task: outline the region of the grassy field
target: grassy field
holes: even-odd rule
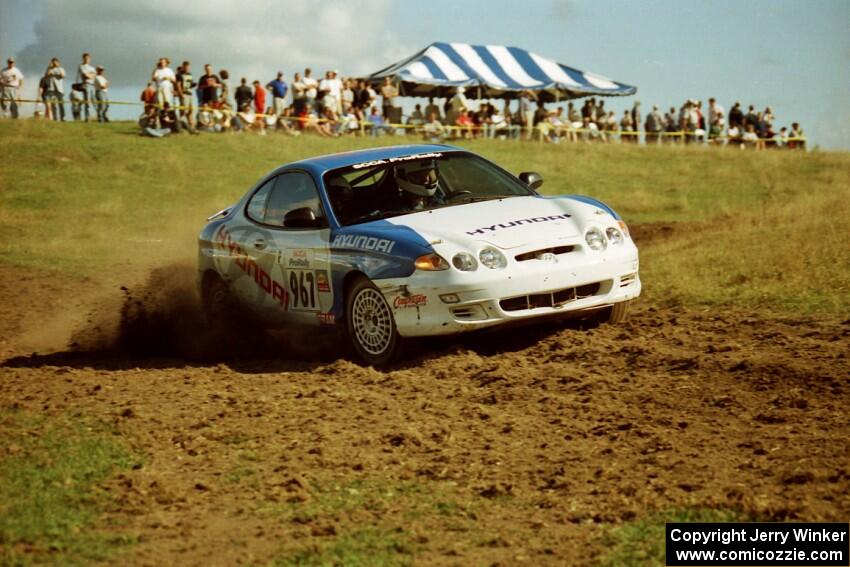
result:
[[[850,310],[850,225],[844,219],[850,218],[850,155],[843,153],[815,153],[716,151],[703,148],[517,144],[500,141],[473,141],[461,143],[513,171],[536,170],[544,175],[546,194],[573,193],[593,195],[611,204],[630,223],[677,223],[675,240],[656,239],[641,248],[647,299],[662,304],[729,304],[787,312],[844,313]],[[350,139],[248,135],[181,137],[160,140],[142,137],[128,124],[98,125],[0,122],[0,147],[5,159],[0,172],[0,262],[58,271],[68,275],[88,276],[106,270],[146,268],[165,260],[192,259],[194,238],[207,216],[233,202],[262,174],[280,164],[312,155],[408,141],[404,138]]]

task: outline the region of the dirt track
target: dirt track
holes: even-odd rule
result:
[[[175,268],[153,274],[154,285],[115,296],[86,319],[88,282],[56,282],[23,268],[0,268],[1,405],[49,414],[83,413],[110,422],[148,459],[140,469],[124,472],[107,487],[117,497],[108,519],[115,528],[141,536],[128,559],[143,564],[264,562],[286,550],[318,545],[367,525],[395,530],[418,564],[579,563],[599,555],[605,526],[677,506],[734,509],[758,518],[845,521],[850,515],[850,359],[850,321],[825,318],[766,318],[736,310],[656,309],[644,301],[625,325],[585,330],[554,325],[422,344],[408,363],[384,374],[335,357],[331,340],[320,351],[292,353],[277,336],[248,356],[236,357],[204,342],[191,289],[191,268]],[[66,346],[68,339],[93,352],[78,353]],[[194,329],[201,341],[175,340]]]

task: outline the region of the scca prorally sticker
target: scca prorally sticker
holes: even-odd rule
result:
[[[436,152],[438,153],[423,153],[384,159],[375,160],[353,165],[353,169],[361,169],[369,167],[400,162],[411,161],[422,159],[430,159],[442,157],[442,153]]]
[[[288,268],[293,268],[308,269],[312,267],[313,263],[313,251],[306,249],[286,249],[284,255],[284,265]]]
[[[471,236],[487,234],[488,232],[494,232],[500,229],[505,229],[517,226],[567,219],[572,216],[568,214],[564,214],[560,215],[551,215],[547,216],[522,219],[482,227],[471,231],[467,231],[466,233]]]
[[[395,241],[362,235],[344,235],[340,234],[335,237],[331,245],[338,248],[349,248],[390,253],[395,245]]]

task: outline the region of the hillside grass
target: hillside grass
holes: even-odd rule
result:
[[[678,223],[675,237],[640,246],[646,300],[659,304],[735,305],[783,312],[850,313],[850,153],[754,152],[700,147],[639,147],[624,145],[557,145],[495,141],[458,142],[515,172],[534,170],[545,176],[544,193],[590,194],[611,204],[630,223]],[[147,268],[159,262],[194,258],[194,240],[206,217],[237,200],[261,175],[281,164],[311,156],[373,146],[417,142],[411,137],[324,139],[310,136],[202,135],[156,139],[141,137],[132,124],[60,124],[31,121],[0,121],[0,147],[4,164],[0,171],[0,262],[80,276]]]

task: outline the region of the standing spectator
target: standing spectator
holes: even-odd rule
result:
[[[648,145],[653,144],[657,144],[664,126],[664,119],[660,112],[658,104],[653,105],[652,112],[646,115],[645,130],[645,143]]]
[[[455,94],[449,101],[449,109],[446,115],[446,120],[448,125],[455,125],[459,116],[460,116],[461,112],[469,110],[468,103],[464,93],[465,89],[462,87],[457,87]]]
[[[218,99],[217,94],[217,90],[220,83],[219,77],[213,73],[210,63],[204,65],[205,72],[198,81],[198,89],[200,93],[200,103],[201,107],[211,107]]]
[[[642,119],[640,108],[640,101],[636,100],[631,111],[631,116],[632,126],[635,133],[636,134],[632,135],[630,141],[634,143],[639,143],[639,132]]]
[[[582,117],[578,110],[575,107],[573,101],[568,103],[567,117],[570,122],[574,128],[581,128],[581,121]]]
[[[623,142],[630,143],[634,142],[635,138],[624,133],[634,131],[634,125],[632,121],[632,113],[628,110],[624,110],[623,116],[620,121],[621,139]]]
[[[804,133],[799,123],[795,122],[791,124],[791,129],[787,145],[788,149],[805,149],[805,144],[806,142]]]
[[[718,103],[717,103],[715,97],[708,98],[708,110],[707,108],[708,116],[708,121],[709,129],[714,124],[715,120],[716,114],[725,114],[725,109]]]
[[[709,141],[716,143],[721,143],[723,132],[725,125],[725,120],[723,112],[716,109],[713,113],[713,121],[710,125],[709,130]]]
[[[382,112],[385,119],[390,119],[392,110],[395,106],[395,99],[398,95],[398,90],[395,85],[393,85],[389,76],[385,77],[383,85],[381,86],[380,93],[382,97]]]
[[[223,103],[232,106],[230,102],[229,73],[226,69],[222,69],[219,73],[220,79],[219,85],[218,100]]]
[[[49,103],[50,101],[48,96],[49,84],[49,80],[46,74],[39,80],[37,100],[36,107],[34,113],[34,117],[38,117],[41,107],[44,106],[44,116],[47,120],[51,118],[51,108]]]
[[[193,79],[190,68],[191,65],[189,61],[184,61],[176,73],[176,89],[181,108],[180,113],[186,119],[187,128],[190,132],[195,133],[194,108],[195,106],[192,91],[196,84]]]
[[[301,113],[306,103],[306,86],[301,78],[300,73],[295,72],[292,87],[292,94],[294,111],[296,115]]]
[[[339,115],[341,111],[341,102],[343,86],[342,81],[338,78],[338,74],[336,70],[327,71],[326,77],[319,88],[325,92],[324,105],[332,109],[335,115]]]
[[[254,90],[253,99],[255,111],[258,114],[263,114],[265,109],[265,100],[266,94],[264,89],[263,89],[259,80],[255,80],[253,83]]]
[[[318,83],[316,79],[312,77],[312,70],[309,68],[305,68],[303,82],[305,86],[305,101],[309,112],[317,111],[317,104],[316,104],[318,92]]]
[[[109,122],[107,115],[109,107],[109,99],[108,92],[109,82],[103,73],[104,71],[104,67],[100,65],[96,67],[95,86],[98,122]]]
[[[140,99],[144,104],[143,116],[140,122],[144,123],[145,127],[156,128],[158,118],[156,110],[156,90],[153,82],[149,82],[140,95]],[[75,120],[78,119],[78,112],[75,112]],[[72,91],[72,97],[77,91]]]
[[[679,131],[680,123],[677,117],[675,107],[670,107],[669,111],[664,118],[664,123],[666,136],[662,138],[665,143],[676,143],[676,135]]]
[[[84,113],[85,121],[88,122],[90,117],[90,107],[94,102],[95,98],[94,79],[96,75],[96,70],[91,64],[91,58],[89,53],[82,53],[82,63],[78,66],[77,75],[77,83],[81,85],[84,101]]]
[[[434,103],[434,97],[428,97],[428,104],[425,108],[424,115],[428,117],[428,121],[431,122],[431,115],[434,114],[437,120],[441,122],[442,118],[439,106]]]
[[[156,67],[152,73],[152,80],[155,84],[157,93],[156,102],[160,109],[164,108],[165,103],[168,103],[170,109],[174,104],[174,89],[176,81],[176,77],[172,69],[168,66],[169,60],[162,56],[158,61]]]
[[[47,96],[51,103],[51,115],[54,120],[58,120],[65,121],[64,94],[64,79],[66,74],[60,63],[59,58],[53,57],[46,71],[45,75],[48,79],[48,87]]]
[[[265,87],[271,92],[273,100],[273,112],[276,117],[282,116],[286,106],[285,103],[285,99],[287,94],[288,88],[284,80],[284,76],[283,72],[278,72],[275,80],[269,82]]]
[[[744,117],[744,127],[745,131],[748,131],[748,126],[752,124],[754,128],[758,128],[759,122],[758,115],[754,109],[754,105],[749,105],[747,114]]]
[[[254,94],[251,88],[247,83],[247,79],[243,77],[240,82],[240,86],[236,88],[235,96],[236,108],[237,112],[244,112],[248,106],[250,106],[254,98]]]
[[[17,119],[19,115],[18,110],[19,90],[23,85],[23,81],[24,77],[21,71],[16,67],[14,58],[11,57],[7,59],[7,67],[0,71],[0,109],[2,109],[3,116],[6,117],[8,111],[13,119]]]
[[[531,91],[525,90],[520,94],[518,114],[521,126],[525,129],[525,139],[530,140],[533,134],[533,130],[535,113],[532,107],[532,101],[535,97]]]
[[[72,117],[76,121],[81,120],[82,116],[82,110],[85,100],[85,96],[82,88],[76,89],[73,88],[69,94],[69,100],[71,104]]]
[[[595,121],[600,128],[600,129],[604,129],[604,124],[608,115],[608,112],[605,107],[605,101],[600,99],[599,103],[595,107],[593,115],[595,116]]]
[[[728,120],[729,127],[736,127],[741,128],[743,125],[744,116],[742,111],[740,102],[735,102],[732,108],[729,113]]]
[[[345,115],[353,112],[354,106],[354,92],[352,88],[352,83],[351,79],[345,79],[343,82],[343,86],[341,94],[341,110],[343,115]]]

